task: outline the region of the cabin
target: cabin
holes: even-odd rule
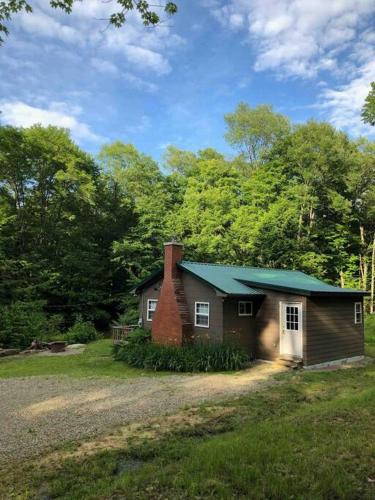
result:
[[[249,267],[192,262],[183,260],[183,244],[170,242],[164,245],[164,267],[143,280],[133,291],[139,298],[139,308],[140,324],[147,329],[151,329],[153,341],[160,344],[181,346],[192,343],[224,343],[243,347],[251,357],[271,361],[279,359],[297,361],[305,367],[319,366],[362,359],[364,353],[363,298],[366,292],[354,289],[335,287],[297,270]]]

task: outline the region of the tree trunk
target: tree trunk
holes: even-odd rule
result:
[[[366,290],[367,290],[368,278],[368,261],[366,253],[366,248],[365,233],[364,228],[361,224],[360,229],[360,238],[362,249],[361,248],[360,263],[360,267],[361,287]]]
[[[370,313],[373,314],[374,312],[374,299],[375,279],[375,234],[374,232],[372,247],[371,269],[371,276],[370,297]]]
[[[340,270],[340,284],[341,288],[344,288],[345,286],[344,274],[342,270]]]

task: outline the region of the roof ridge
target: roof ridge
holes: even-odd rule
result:
[[[276,268],[266,267],[248,266],[228,264],[210,263],[206,262],[202,262],[192,261],[183,260],[179,262],[182,264],[185,263],[204,265],[210,266],[225,267],[229,267],[244,268],[253,269],[272,270],[279,271],[292,272],[296,272],[304,274],[306,274],[301,271],[294,269]],[[310,275],[305,275],[308,276]]]

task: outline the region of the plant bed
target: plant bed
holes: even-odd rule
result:
[[[142,344],[130,342],[116,345],[113,347],[115,360],[124,362],[133,367],[157,371],[194,372],[235,371],[246,367],[251,358],[242,350],[236,347],[225,345],[174,347],[175,346],[164,346],[151,343],[146,343]]]

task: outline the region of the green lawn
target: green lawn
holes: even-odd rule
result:
[[[366,354],[375,358],[375,314],[371,315],[367,315],[365,319],[365,340]]]
[[[29,355],[15,359],[7,358],[0,359],[0,378],[20,377],[38,375],[68,375],[74,377],[106,377],[125,378],[137,376],[144,374],[145,372],[141,370],[128,367],[124,364],[119,362],[114,362],[111,355],[111,340],[105,339],[88,344],[84,353],[70,356],[51,356],[45,357]]]
[[[231,499],[282,499],[286,498],[327,499],[375,499],[375,363],[364,367],[322,372],[292,372],[279,376],[279,384],[225,404],[236,411],[220,420],[182,432],[172,428],[167,440],[146,439],[120,451],[106,451],[90,457],[62,461],[59,468],[53,467],[40,469],[33,463],[21,465],[5,472],[0,480],[0,488],[6,497],[31,498],[98,499],[116,498],[137,499],[199,499],[208,498]],[[367,353],[373,355],[375,344],[375,323],[367,324]]]

